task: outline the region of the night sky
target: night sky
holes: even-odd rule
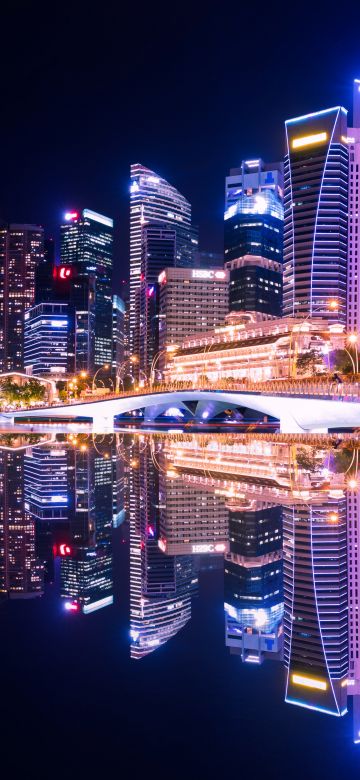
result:
[[[1,165],[0,216],[4,221],[41,223],[53,235],[66,209],[88,207],[112,216],[116,222],[116,281],[128,271],[128,183],[130,163],[141,162],[169,180],[193,203],[193,219],[200,227],[200,245],[205,250],[222,250],[224,175],[245,157],[260,156],[269,161],[283,156],[283,122],[287,118],[341,103],[351,109],[352,79],[360,76],[360,3],[350,2],[331,11],[331,3],[269,4],[265,13],[257,3],[169,4],[162,12],[158,4],[111,4],[54,3],[41,10],[31,3],[5,2],[1,17],[0,59],[2,110],[0,129]]]

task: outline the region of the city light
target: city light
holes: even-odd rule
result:
[[[66,221],[70,221],[75,220],[79,217],[78,212],[74,211],[70,212],[66,212],[64,216]]]
[[[292,148],[295,149],[300,148],[311,145],[324,142],[327,140],[327,132],[321,132],[316,134],[312,134],[293,139],[292,142]]]
[[[79,604],[75,602],[66,601],[64,604],[64,607],[66,611],[77,612],[79,611]]]
[[[311,688],[323,691],[327,690],[328,685],[326,681],[294,673],[291,678],[293,683],[300,686]]]

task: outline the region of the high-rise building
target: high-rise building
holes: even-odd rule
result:
[[[247,311],[260,312],[266,315],[279,317],[282,313],[283,211],[283,163],[266,164],[260,159],[243,161],[240,168],[231,170],[226,180],[224,225],[225,263],[230,272],[230,311]]]
[[[70,350],[70,341],[73,330],[71,319],[71,313],[67,303],[50,303],[45,302],[36,305],[26,311],[24,317],[24,364],[26,372],[35,376],[45,374],[51,374],[55,376],[66,374],[68,369],[68,354]]]
[[[44,236],[42,227],[31,225],[12,224],[8,227],[0,229],[0,372],[5,371],[22,370],[24,363],[24,312],[33,305],[35,297],[35,275],[36,267],[43,259]]]
[[[117,377],[124,359],[124,340],[125,318],[125,304],[119,295],[113,295],[113,313],[112,334],[113,343],[112,366],[114,376]]]
[[[112,363],[112,321],[113,311],[112,307],[113,229],[113,219],[84,208],[81,215],[77,212],[68,212],[65,216],[65,222],[61,227],[61,262],[67,267],[76,267],[76,278],[73,283],[75,312],[75,369],[86,369],[92,374],[103,365]]]
[[[159,276],[159,349],[162,350],[171,345],[180,345],[184,339],[193,334],[200,334],[224,324],[225,318],[228,312],[228,296],[229,272],[220,267],[207,269],[201,268],[192,269],[166,268]]]
[[[284,175],[284,283],[283,308],[285,316],[336,318],[345,323],[346,317],[347,249],[348,217],[348,161],[347,112],[340,106],[291,119],[286,121],[286,151]],[[332,298],[338,302],[337,310],[329,311],[329,303]]]
[[[360,331],[360,216],[359,212],[360,174],[360,79],[355,79],[353,86],[353,126],[347,130],[347,139],[349,154],[349,179],[348,224],[347,289],[347,330],[358,335]]]
[[[130,203],[130,354],[138,354],[140,341],[140,299],[141,267],[144,248],[144,229],[154,223],[175,232],[176,236],[175,256],[172,265],[183,267],[190,267],[193,263],[193,257],[197,244],[191,224],[191,205],[179,191],[165,180],[149,169],[139,164],[133,164],[131,168]],[[157,269],[162,259],[157,255],[155,262]],[[148,285],[148,280],[144,277],[143,282]]]
[[[360,549],[359,545],[360,539],[360,490],[357,488],[348,490],[346,499],[347,509],[347,543],[348,551],[347,560],[348,582],[348,617],[349,639],[349,653],[348,694],[353,698],[353,705],[354,743],[360,743],[360,641],[359,632],[360,610]]]

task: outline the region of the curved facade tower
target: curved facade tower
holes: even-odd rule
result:
[[[323,316],[329,318],[328,300],[336,299],[339,308],[332,314],[336,320],[345,321],[346,307],[348,173],[347,111],[340,106],[289,120],[285,123],[287,146],[284,173],[284,271],[283,310],[284,316]]]
[[[176,240],[174,266],[188,267],[192,265],[191,218],[191,205],[177,189],[151,170],[139,164],[135,164],[131,166],[130,203],[130,352],[138,352],[140,310],[139,299],[140,293],[142,254],[144,243],[144,229],[152,225],[156,225],[160,228],[169,228],[176,232]],[[170,264],[167,258],[163,267]],[[157,262],[156,273],[156,279],[159,271]]]

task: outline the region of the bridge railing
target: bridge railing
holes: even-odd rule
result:
[[[135,397],[139,395],[198,390],[206,391],[245,392],[260,394],[326,398],[334,400],[358,401],[360,394],[360,383],[331,381],[318,378],[299,380],[271,380],[263,382],[258,382],[221,380],[213,384],[202,379],[195,388],[190,382],[159,383],[153,386],[147,385],[122,392],[105,393],[102,395],[90,396],[59,402],[54,402],[48,405],[44,404],[11,410],[12,411],[29,411],[77,405],[85,405],[101,401],[129,397]],[[11,411],[4,408],[3,411]]]

